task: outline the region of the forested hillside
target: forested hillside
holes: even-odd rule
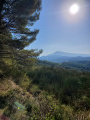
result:
[[[77,61],[70,62],[56,63],[51,62],[43,60],[38,60],[37,64],[41,66],[49,66],[58,67],[56,68],[60,67],[68,69],[71,69],[72,71],[72,69],[80,71],[90,71],[90,61],[81,61],[75,62]]]
[[[39,32],[39,30],[32,30],[27,27],[33,28],[32,27],[37,20],[39,20],[39,17],[41,9],[41,0],[0,0],[0,120],[90,120],[90,73],[89,71],[85,71],[69,70],[60,66],[59,64],[55,64],[46,62],[42,62],[38,61],[37,57],[42,53],[42,50],[32,49],[28,50],[24,49],[29,45],[35,40],[36,40],[36,37]]]
[[[84,71],[90,71],[90,61],[79,61],[77,62],[65,62],[60,65],[63,67],[69,69],[74,69]]]
[[[30,78],[34,79],[32,81],[33,84],[38,85],[41,90],[44,90],[51,94],[55,95],[57,99],[58,98],[61,102],[61,103],[75,107],[75,109],[83,109],[83,110],[87,109],[89,110],[89,104],[90,106],[89,99],[90,95],[89,97],[90,79],[89,81],[90,77],[90,72],[78,72],[74,70],[68,70],[58,67],[60,68],[56,68],[52,66],[48,67],[44,67],[44,66],[40,68],[37,68],[31,72],[28,73],[29,78]],[[88,103],[87,101],[86,103],[88,106],[83,106],[86,104],[82,104],[83,100],[83,98],[88,99]]]

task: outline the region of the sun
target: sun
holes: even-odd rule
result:
[[[72,15],[74,15],[78,13],[80,8],[78,4],[76,3],[72,5],[69,10]]]

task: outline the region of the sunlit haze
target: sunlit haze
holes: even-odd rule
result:
[[[74,15],[75,14],[79,12],[79,5],[77,4],[73,4],[70,8],[70,13]]]

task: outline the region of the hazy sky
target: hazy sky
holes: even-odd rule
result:
[[[36,49],[43,49],[43,54],[41,55],[46,55],[52,53],[56,51],[61,51],[75,53],[85,53],[90,54],[90,4],[89,0],[42,0],[42,9],[40,17],[40,20],[35,23],[34,28],[36,29],[40,29],[40,31],[38,35],[37,36],[37,40],[32,43],[28,48],[29,49],[35,48]],[[70,8],[73,3],[78,3],[79,7],[80,7],[79,12],[75,15],[71,15],[69,11]]]

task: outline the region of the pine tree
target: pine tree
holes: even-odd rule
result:
[[[0,62],[1,68],[6,69],[2,66],[6,65],[5,62],[6,59],[10,59],[18,64],[23,64],[21,65],[27,64],[31,64],[35,59],[42,51],[41,49],[40,51],[34,50],[25,50],[24,48],[29,45],[35,40],[36,40],[36,35],[38,34],[39,30],[30,31],[32,30],[28,29],[28,25],[30,28],[39,18],[41,7],[41,0],[0,0],[0,59],[1,57]]]

